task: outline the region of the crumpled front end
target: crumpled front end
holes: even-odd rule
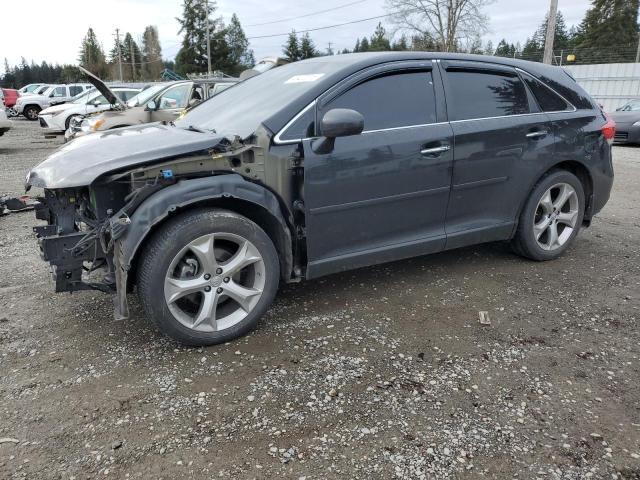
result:
[[[112,256],[108,255],[109,236],[104,224],[99,221],[92,206],[88,188],[71,189],[45,190],[44,197],[40,197],[36,210],[36,218],[47,221],[46,225],[36,226],[33,230],[37,236],[42,258],[50,264],[56,292],[71,292],[80,290],[93,289],[110,292],[115,290]],[[101,271],[103,275],[94,275],[96,271]]]

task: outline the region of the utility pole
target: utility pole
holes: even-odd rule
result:
[[[134,42],[132,41],[130,45],[131,62],[132,72],[132,80],[135,81],[135,76],[136,78],[135,71],[135,57],[134,46]]]
[[[544,52],[543,63],[547,64],[551,64],[553,59],[553,48],[555,33],[557,14],[558,0],[551,0],[550,4],[550,8],[548,18]]]
[[[118,52],[119,76],[120,82],[124,81],[123,80],[122,65],[121,51],[121,47],[119,34],[119,30],[120,29],[116,28],[116,43],[118,51]]]
[[[640,37],[639,35],[638,45],[636,54],[635,63],[640,63]]]
[[[210,41],[210,30],[209,19],[208,4],[208,0],[204,0],[206,21],[206,33],[207,51],[208,73],[210,77],[212,74],[211,60]]]

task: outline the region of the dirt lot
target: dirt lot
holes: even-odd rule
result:
[[[32,212],[0,217],[0,478],[56,479],[113,478],[284,478],[301,479],[453,478],[640,479],[640,332],[640,149],[615,147],[616,180],[611,201],[562,260],[536,264],[515,256],[502,244],[479,246],[347,273],[283,288],[273,308],[254,333],[234,343],[207,349],[185,349],[160,336],[144,319],[139,305],[132,296],[133,319],[123,322],[112,321],[111,297],[102,293],[52,294],[47,267],[39,258],[30,228],[34,221]],[[37,124],[18,119],[13,130],[0,139],[0,192],[19,193],[26,171],[52,152],[61,141],[44,139]],[[493,324],[484,327],[478,323],[478,310],[489,310]]]

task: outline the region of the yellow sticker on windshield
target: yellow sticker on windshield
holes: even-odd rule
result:
[[[314,74],[296,75],[288,79],[284,84],[301,83],[313,82],[324,76],[324,72],[320,74]]]

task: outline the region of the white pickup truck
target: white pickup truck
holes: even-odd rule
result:
[[[28,95],[18,97],[17,102],[14,108],[19,115],[23,115],[30,120],[37,120],[40,111],[52,105],[63,103],[94,87],[90,84],[71,84],[67,85],[51,85],[42,94]]]

